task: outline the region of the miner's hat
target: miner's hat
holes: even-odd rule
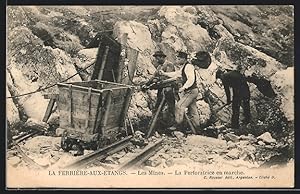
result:
[[[153,57],[159,56],[166,57],[166,55],[162,52],[164,51],[156,51],[153,55]]]
[[[211,57],[209,53],[205,51],[200,51],[196,53],[195,57],[192,61],[192,64],[196,65],[200,68],[206,69],[210,66],[211,62]]]
[[[180,51],[179,51],[177,55],[177,57],[183,58],[187,59],[188,55],[187,53]]]

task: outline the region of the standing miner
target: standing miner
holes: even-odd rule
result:
[[[231,87],[233,91],[232,104],[232,111],[231,124],[231,128],[236,129],[240,128],[239,127],[239,122],[240,106],[242,105],[244,117],[244,119],[243,123],[246,124],[250,123],[251,119],[250,106],[250,94],[249,87],[246,80],[245,76],[240,73],[240,72],[236,70],[232,70],[227,72],[225,72],[219,69],[216,73],[216,79],[221,79],[226,94],[227,100],[227,104],[231,104],[231,96],[230,89]]]
[[[197,128],[199,127],[200,123],[199,124],[200,119],[196,102],[197,102],[197,98],[199,91],[197,85],[195,66],[202,68],[207,68],[211,61],[210,55],[206,52],[197,52],[195,59],[192,60],[190,64],[188,61],[188,54],[184,52],[178,52],[176,59],[177,64],[182,67],[180,71],[174,72],[166,72],[160,71],[160,74],[174,78],[178,77],[182,77],[182,85],[179,89],[180,97],[179,101],[175,104],[175,116],[176,126],[171,127],[170,129],[173,130],[176,128],[179,128],[183,121],[186,108],[188,108],[188,113],[194,127]]]
[[[159,75],[159,71],[161,71],[170,72],[175,71],[175,67],[173,64],[166,60],[166,55],[161,51],[156,51],[153,56],[155,60],[154,61],[153,65],[155,66],[156,70],[152,77],[150,79],[145,85],[145,87],[146,87],[153,83],[161,81],[167,79],[167,77],[162,75]],[[168,107],[168,112],[171,117],[174,118],[175,106],[175,97],[176,89],[171,86],[163,88],[159,88],[157,92],[157,99],[153,110],[152,111],[154,115],[156,112],[163,98],[163,95],[165,95],[166,102]]]

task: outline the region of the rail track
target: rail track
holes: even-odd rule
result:
[[[115,143],[106,147],[95,151],[89,154],[82,156],[78,157],[74,160],[61,168],[68,169],[76,169],[87,168],[91,165],[95,166],[99,166],[99,164],[103,164],[102,161],[109,156],[122,150],[126,148],[130,145],[132,145],[131,140],[134,137],[131,135]],[[119,165],[116,169],[119,170],[124,170],[137,167],[141,165],[148,159],[161,149],[164,141],[164,139],[160,139],[153,143],[149,143],[147,146],[123,163]],[[40,165],[35,162],[25,154],[18,144],[19,143],[31,137],[40,133],[40,131],[33,131],[26,134],[23,134],[17,137],[15,137],[12,144],[17,150],[22,157],[25,162],[38,169],[45,169],[49,166],[44,166]]]
[[[102,163],[101,162],[101,161],[110,155],[111,155],[124,149],[130,145],[131,144],[130,139],[131,141],[132,136],[128,136],[127,138],[122,139],[122,140],[107,147],[96,151],[92,153],[83,156],[70,163],[63,167],[63,168],[68,169],[78,169],[87,167],[92,164]],[[131,158],[126,161],[122,164],[118,166],[117,170],[124,170],[139,166],[163,147],[160,146],[163,144],[164,140],[162,139],[152,143],[148,144],[142,151],[136,154]]]

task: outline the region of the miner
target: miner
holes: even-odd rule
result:
[[[159,70],[160,71],[170,72],[175,71],[175,66],[170,62],[166,60],[166,55],[162,52],[164,51],[157,51],[153,54],[154,60],[153,66],[154,65],[156,69],[156,70],[150,79],[144,86],[148,86],[152,83],[161,81],[167,79],[168,77],[159,74]],[[173,117],[174,119],[175,107],[175,98],[176,88],[172,86],[167,86],[169,87],[159,88],[157,92],[157,99],[155,105],[153,109],[153,114],[156,112],[162,100],[163,96],[164,94],[168,108],[168,112],[172,119]]]
[[[199,93],[199,90],[197,86],[196,72],[196,68],[200,67],[201,68],[207,68],[211,62],[210,55],[206,52],[201,51],[196,54],[195,58],[188,62],[188,54],[180,51],[177,55],[176,62],[182,68],[178,71],[172,72],[168,72],[160,71],[160,74],[171,77],[172,78],[176,77],[181,78],[182,85],[179,89],[180,97],[179,101],[175,104],[175,118],[176,124],[169,129],[174,130],[179,128],[183,121],[186,108],[188,108],[188,114],[194,127],[197,128],[199,127],[199,121],[200,119],[196,102],[197,102],[197,97]]]
[[[246,80],[245,76],[238,71],[236,70],[231,70],[226,72],[220,69],[218,69],[216,73],[216,79],[220,79],[222,82],[225,92],[227,100],[227,104],[230,104],[232,102],[232,110],[231,125],[227,126],[235,129],[239,129],[239,121],[240,107],[241,105],[243,109],[244,119],[243,123],[246,124],[250,123],[251,119],[250,106],[250,94],[249,87]],[[230,88],[232,88],[233,95],[232,96],[232,100],[231,99],[231,95]]]

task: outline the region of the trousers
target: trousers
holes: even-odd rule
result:
[[[188,113],[187,113],[190,119],[194,126],[194,127],[198,127],[199,125],[199,121],[200,119],[198,110],[196,102],[197,102],[197,97],[199,93],[198,87],[187,91],[184,91],[183,94],[178,102],[176,103],[175,108],[175,120],[178,125],[182,123],[184,118],[184,113],[185,115],[186,108],[188,108]]]
[[[239,124],[240,106],[242,105],[243,110],[243,114],[245,118],[245,123],[249,123],[251,119],[250,106],[250,99],[248,98],[233,97],[232,106],[232,110],[231,127],[234,128],[239,128]]]

